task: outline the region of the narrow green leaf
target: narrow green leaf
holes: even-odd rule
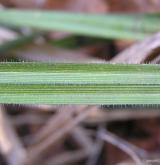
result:
[[[37,29],[51,31],[51,30],[58,31],[63,31],[70,32],[75,34],[91,36],[97,37],[108,38],[113,38],[142,39],[152,33],[159,31],[160,23],[159,18],[160,18],[158,14],[138,14],[140,15],[135,14],[131,15],[109,14],[105,15],[91,14],[70,13],[58,12],[44,11],[40,11],[14,10],[6,9],[0,11],[0,24],[6,24],[10,26],[22,27],[26,27],[37,28]]]
[[[0,103],[28,104],[107,104],[119,105],[124,104],[160,104],[160,65],[133,65],[95,64],[61,64],[39,63],[0,63]]]

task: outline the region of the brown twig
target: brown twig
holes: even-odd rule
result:
[[[5,112],[5,111],[1,105],[0,110],[0,150],[6,159],[6,160],[9,165],[22,165],[22,162],[25,160],[26,156],[26,152],[17,135],[15,131],[10,122],[9,118]]]
[[[153,109],[153,108],[148,110],[144,109],[145,110],[140,109],[134,110],[136,109],[124,109],[126,110],[120,109],[108,110],[106,109],[98,110],[94,112],[94,117],[91,113],[88,118],[85,122],[85,123],[92,124],[97,124],[109,122],[116,121],[121,121],[137,119],[147,118],[156,117],[160,116],[160,111],[157,109]]]
[[[74,128],[88,116],[91,111],[92,110],[96,110],[91,107],[86,107],[83,109],[77,111],[81,111],[67,123],[63,125],[63,127],[55,132],[46,137],[39,145],[31,147],[28,150],[29,156],[29,160],[30,162],[34,162],[37,158],[38,159],[41,154],[45,152],[48,148],[53,146],[53,144],[55,144],[61,139],[65,137],[63,136],[71,132],[73,129]],[[51,120],[50,123],[52,123],[53,122]],[[53,127],[49,126],[47,127],[51,127],[51,128]],[[52,124],[50,125],[54,126]],[[76,113],[76,108],[75,111]]]
[[[143,165],[142,159],[141,158],[139,155],[140,151],[141,152],[141,156],[144,155],[145,158],[146,156],[146,152],[131,144],[124,140],[119,137],[118,137],[110,132],[104,129],[101,129],[99,133],[99,138],[100,138],[105,141],[108,142],[117,147],[126,153],[133,159],[136,164],[137,165]],[[138,150],[138,154],[137,152]]]
[[[96,165],[101,152],[104,144],[103,140],[102,140],[98,137],[99,135],[97,131],[97,135],[95,143],[93,146],[92,152],[91,152],[88,160],[86,164],[87,165]]]
[[[52,165],[54,162],[54,165],[59,165],[70,164],[74,163],[73,164],[88,157],[91,153],[93,149],[93,145],[91,139],[87,136],[85,131],[84,129],[80,127],[76,127],[72,132],[71,135],[73,139],[74,142],[75,140],[77,144],[80,148],[76,150],[71,152],[71,151],[60,154],[60,155],[49,160],[44,164],[48,165]]]

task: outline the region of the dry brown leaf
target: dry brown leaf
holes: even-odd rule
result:
[[[106,12],[108,8],[110,10],[108,11],[115,12],[159,12],[160,10],[160,1],[158,0],[129,0],[131,1],[125,0],[118,1],[116,0],[29,0],[25,1],[19,0],[0,0],[0,3],[11,6],[14,6],[22,8],[44,8],[57,10],[61,10],[87,12]]]
[[[118,1],[116,0],[106,0],[108,4],[109,7],[109,11],[118,12],[116,11],[121,12],[136,12],[134,11],[143,12],[157,12],[155,11],[159,12],[160,10],[160,1],[158,0],[129,0],[131,1],[125,0]]]
[[[11,5],[22,8],[44,8],[58,10],[62,10],[78,12],[82,12],[99,13],[103,13],[107,11],[107,6],[105,0],[29,0],[25,1],[19,0],[0,0],[0,3],[2,3],[6,5]]]
[[[103,13],[107,11],[107,6],[104,0],[60,0],[62,1],[54,0],[47,0],[47,2],[45,6],[46,8],[55,9],[59,9],[63,10],[61,9],[72,11],[84,12],[99,13]]]
[[[132,63],[136,64],[143,63],[147,63],[149,62],[158,56],[160,52],[160,33],[158,33],[148,38],[140,43],[137,43],[125,50],[121,53],[113,58],[111,61],[113,63],[127,63],[131,64]]]

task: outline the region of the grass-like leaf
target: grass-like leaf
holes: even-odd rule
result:
[[[92,36],[104,38],[120,38],[125,39],[123,38],[132,39],[142,39],[152,33],[159,31],[160,23],[159,18],[159,14],[143,14],[135,15],[137,14],[129,15],[111,14],[103,15],[93,14],[67,13],[61,12],[41,11],[7,10],[0,10],[0,24],[6,24],[10,26],[23,27],[29,27],[38,29],[43,30],[51,31],[52,30],[57,31],[61,31],[70,32],[75,34],[82,35]]]
[[[160,104],[160,65],[134,65],[90,64],[58,64],[36,63],[0,63],[0,103],[30,104],[114,104]]]

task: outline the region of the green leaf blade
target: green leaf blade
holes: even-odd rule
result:
[[[137,16],[136,14],[128,15],[109,14],[105,15],[88,14],[76,13],[78,14],[73,13],[57,12],[45,11],[19,10],[15,10],[0,10],[0,23],[5,24],[10,26],[35,28],[37,29],[49,31],[63,31],[72,33],[80,35],[115,39],[119,38],[122,39],[126,38],[127,39],[142,39],[147,36],[158,31],[159,31],[159,16],[154,14],[141,14]]]
[[[120,104],[160,104],[160,65],[127,65],[121,64],[117,65],[111,64],[62,64],[36,63],[0,63],[0,103],[29,104],[98,104],[111,104],[115,105]]]

